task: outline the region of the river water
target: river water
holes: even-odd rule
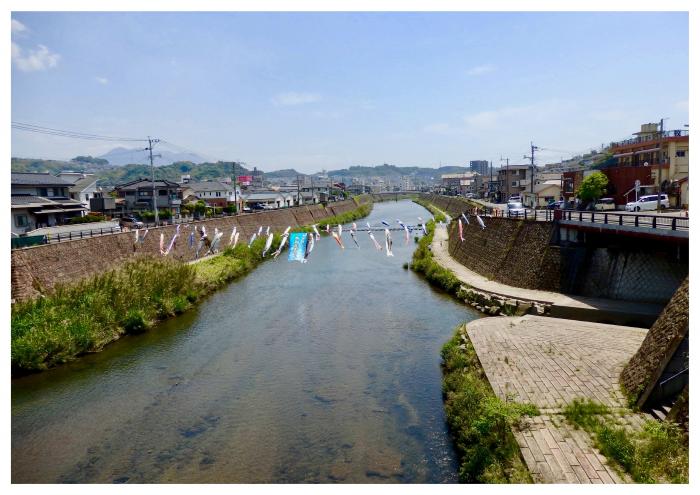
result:
[[[358,232],[359,250],[344,233],[346,248],[342,252],[330,236],[318,242],[306,265],[281,259],[263,264],[245,278],[210,296],[196,309],[164,323],[144,335],[124,338],[104,350],[53,370],[12,380],[12,482],[144,483],[321,482],[457,482],[456,456],[446,427],[441,394],[440,349],[457,324],[479,317],[475,312],[431,288],[423,279],[402,267],[416,247],[412,238],[407,246],[400,232],[393,232],[395,258],[374,249],[366,232]],[[412,224],[428,212],[410,201],[377,203],[368,219],[375,226],[383,219],[394,223],[397,218]],[[376,235],[383,245],[383,232]]]

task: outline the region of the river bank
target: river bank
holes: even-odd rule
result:
[[[113,269],[71,285],[59,285],[48,295],[13,305],[11,320],[11,357],[12,375],[41,371],[71,360],[85,353],[99,352],[107,345],[125,335],[143,333],[158,322],[187,311],[212,292],[248,273],[269,257],[263,258],[264,238],[258,238],[249,247],[244,240],[234,248],[226,248],[221,255],[190,265],[177,260],[139,256]],[[323,225],[349,222],[366,216],[372,211],[372,203],[366,203],[349,212],[324,219]],[[282,237],[275,233],[270,253],[278,247]]]

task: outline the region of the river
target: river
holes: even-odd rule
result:
[[[208,297],[198,308],[161,324],[144,335],[123,338],[100,353],[89,355],[56,369],[12,380],[11,470],[13,483],[164,483],[411,482],[436,483],[457,481],[457,460],[445,422],[441,392],[440,349],[458,323],[478,318],[477,313],[434,289],[412,271],[402,269],[416,247],[412,237],[407,246],[400,232],[393,232],[395,258],[374,249],[366,232],[358,232],[359,250],[344,233],[345,251],[328,236],[317,242],[307,264],[280,260],[263,263],[253,273]],[[370,216],[357,223],[402,220],[412,224],[428,211],[409,201],[376,203]],[[383,232],[375,236],[383,244]]]

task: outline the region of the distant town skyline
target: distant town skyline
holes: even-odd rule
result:
[[[53,128],[105,135],[163,139],[162,150],[193,152],[210,160],[238,160],[265,171],[293,168],[303,173],[385,163],[403,166],[468,166],[471,160],[523,162],[531,141],[543,149],[535,156],[540,166],[637,133],[640,124],[666,118],[665,128],[679,129],[688,123],[688,13],[673,13],[186,13],[17,13],[12,13],[12,120]],[[132,147],[133,143],[80,140],[12,129],[12,156],[66,160],[78,155],[101,155],[118,146]],[[649,33],[664,33],[661,44]]]

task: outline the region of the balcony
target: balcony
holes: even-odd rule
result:
[[[652,144],[661,138],[666,139],[689,137],[689,130],[674,130],[664,131],[662,136],[658,135],[661,134],[657,132],[653,134],[642,136],[640,136],[626,140],[610,143],[610,148],[626,147],[644,143],[648,143]]]

